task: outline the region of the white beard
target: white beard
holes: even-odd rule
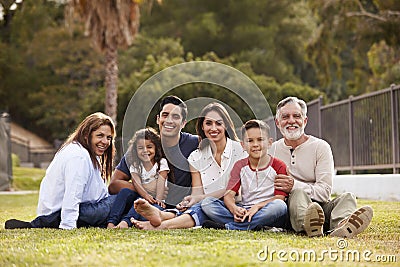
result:
[[[304,127],[300,127],[298,126],[300,125],[295,125],[299,127],[297,130],[293,131],[290,131],[285,128],[282,128],[280,129],[281,133],[283,136],[285,138],[292,141],[298,140],[304,133]]]

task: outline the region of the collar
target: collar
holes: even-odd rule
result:
[[[227,140],[225,148],[222,154],[222,157],[225,158],[229,159],[231,157],[232,151],[233,141],[229,138],[225,139]],[[212,158],[213,156],[212,149],[211,151],[211,146],[208,146],[204,149],[206,149],[206,157],[208,158]]]

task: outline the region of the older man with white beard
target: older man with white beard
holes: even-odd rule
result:
[[[307,122],[307,106],[304,101],[295,97],[287,97],[278,103],[275,120],[277,126],[284,137],[274,142],[270,150],[270,154],[284,161],[288,167],[288,175],[277,175],[275,179],[275,189],[289,193],[288,204],[291,228],[297,232],[306,232],[307,236],[311,237],[324,235],[324,231],[332,236],[351,238],[365,230],[372,220],[373,212],[372,207],[366,206],[356,210],[356,197],[351,193],[345,193],[330,201],[334,168],[334,161],[330,146],[326,141],[304,133]]]

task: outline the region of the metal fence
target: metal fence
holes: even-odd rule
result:
[[[323,106],[322,103],[322,98],[307,103],[308,109],[308,122],[305,132],[324,139],[331,145],[335,161],[335,169],[338,171],[348,171],[353,174],[358,171],[379,170],[386,170],[395,173],[399,173],[400,165],[400,151],[399,147],[400,141],[400,123],[399,119],[400,109],[399,105],[400,101],[400,85],[394,85],[389,88],[379,91],[355,97],[351,97],[345,100]],[[273,124],[273,119],[269,117],[268,121],[270,125]],[[279,132],[277,138],[281,137]]]

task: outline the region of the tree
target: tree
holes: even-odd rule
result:
[[[71,0],[69,5],[70,9],[67,9],[69,13],[69,18],[73,18],[76,13],[85,21],[86,33],[91,36],[92,40],[96,46],[105,53],[105,86],[106,90],[105,103],[105,112],[117,123],[117,97],[118,75],[118,48],[124,48],[131,45],[138,31],[140,14],[137,0],[99,0],[95,1],[75,0]]]
[[[161,5],[154,4],[151,15],[143,14],[141,21],[141,33],[145,32],[151,37],[168,37],[179,38],[186,52],[192,52],[196,57],[201,56],[209,52],[215,52],[220,58],[235,57],[237,62],[250,62],[253,69],[256,73],[274,77],[280,83],[289,81],[299,83],[303,81],[302,77],[306,77],[312,80],[314,76],[309,64],[305,60],[305,46],[315,28],[309,8],[305,1],[297,0],[264,1],[252,0],[230,1],[226,0],[164,0]]]
[[[398,82],[399,70],[400,36],[399,32],[400,22],[400,1],[392,0],[333,0],[329,1],[309,0],[308,4],[313,11],[318,22],[318,29],[310,40],[307,48],[309,60],[313,65],[319,81],[319,87],[324,89],[328,97],[332,101],[343,99],[351,95],[356,95],[385,88],[394,82]],[[380,62],[379,58],[391,58],[390,62]],[[388,83],[387,77],[397,78]],[[383,66],[386,71],[377,70]]]

